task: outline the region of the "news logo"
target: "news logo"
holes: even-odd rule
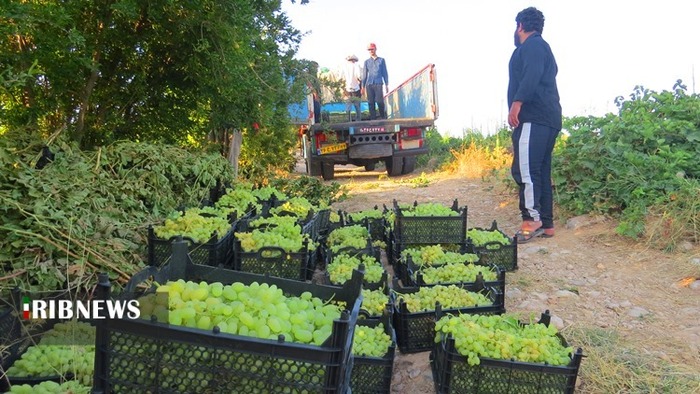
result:
[[[63,320],[80,319],[140,319],[140,308],[138,300],[92,300],[88,301],[61,299],[37,300],[33,300],[25,295],[22,300],[22,315],[25,320],[38,319],[59,319]]]

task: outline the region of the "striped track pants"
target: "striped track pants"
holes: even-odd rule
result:
[[[542,228],[553,228],[553,197],[551,175],[552,153],[559,130],[539,124],[527,122],[520,125],[513,131],[512,138],[514,156],[511,171],[512,176],[519,188],[519,207],[523,221],[542,221]]]

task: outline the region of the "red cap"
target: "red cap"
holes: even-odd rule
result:
[[[367,49],[376,49],[376,47],[375,43],[371,43],[369,44]]]

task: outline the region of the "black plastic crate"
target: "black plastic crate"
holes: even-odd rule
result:
[[[215,236],[205,243],[197,243],[192,239],[185,237],[183,238],[188,244],[190,256],[195,263],[217,267],[233,268],[233,250],[234,232],[237,222],[233,223],[231,228],[226,234],[221,237]],[[168,262],[172,253],[172,243],[178,238],[162,239],[157,237],[154,232],[153,227],[149,225],[148,230],[148,264],[152,266],[160,267]]]
[[[430,362],[437,394],[466,393],[505,394],[574,394],[578,372],[583,356],[582,349],[578,348],[571,356],[571,362],[565,366],[555,366],[544,364],[480,357],[480,364],[472,366],[468,364],[467,357],[459,354],[455,348],[455,342],[451,335],[442,335],[440,342],[436,344],[430,355]],[[544,315],[539,323],[549,324],[548,316]],[[566,341],[559,335],[562,342],[566,347]]]
[[[392,315],[392,319],[391,323],[393,328],[393,316],[395,301],[393,291],[392,293],[391,288],[388,284],[382,288],[376,289],[369,289],[363,288],[363,290],[380,290],[388,297],[386,305],[385,303],[385,308],[388,308]],[[360,319],[369,320],[377,320],[382,318],[382,313],[377,314],[373,314],[365,308],[361,307],[359,315]],[[365,299],[363,296],[363,303]]]
[[[23,332],[22,323],[19,318],[16,303],[12,300],[0,300],[0,365],[3,371],[7,369],[22,350],[23,346],[26,350],[26,345],[22,342]],[[0,381],[4,380],[0,377]]]
[[[334,256],[341,254],[347,254],[351,256],[369,256],[374,257],[377,261],[381,261],[381,254],[379,249],[373,246],[370,240],[367,240],[367,243],[365,247],[361,249],[359,249],[352,247],[344,247],[339,249],[334,253],[327,245],[323,245],[324,252],[323,254],[325,258],[325,264],[328,264],[333,261]]]
[[[373,283],[369,283],[363,280],[363,289],[376,290],[389,287],[389,274],[385,271],[384,271],[381,278],[379,282]],[[330,286],[336,286],[334,287],[342,286],[342,284],[335,284],[331,282],[329,274],[325,271],[323,274],[323,280],[324,280],[323,284]]]
[[[402,353],[413,353],[431,350],[435,344],[435,329],[436,315],[444,314],[501,314],[505,312],[504,295],[498,288],[485,288],[478,284],[464,284],[460,287],[473,292],[486,292],[493,305],[454,308],[443,309],[437,302],[435,310],[416,312],[409,312],[406,305],[401,298],[401,294],[417,292],[419,287],[410,288],[394,289],[396,293],[394,304],[395,309],[393,319],[397,337],[397,343]]]
[[[319,249],[314,240],[314,234],[318,234],[318,229],[315,224],[317,215],[314,215],[307,224],[303,225],[297,221],[302,233],[308,236],[303,242],[301,250],[294,252],[288,252],[281,248],[273,246],[263,247],[256,251],[247,252],[242,249],[238,239],[233,240],[233,269],[263,275],[267,274],[278,277],[283,278],[305,281],[312,278],[319,259]],[[236,228],[236,232],[243,232],[252,231],[251,222],[261,218],[261,215],[242,219]],[[315,249],[310,250],[309,242],[314,242]]]
[[[302,281],[311,280],[316,266],[316,255],[317,251],[308,251],[308,242],[304,241],[301,250],[297,252],[288,252],[281,248],[277,247],[263,247],[254,252],[244,252],[240,246],[240,242],[237,238],[234,243],[235,269],[244,272]]]
[[[341,289],[193,264],[183,242],[176,242],[170,264],[159,270],[152,266],[133,277],[125,289],[126,295],[135,294],[138,284],[151,279],[163,284],[170,280],[182,279],[196,281],[249,284],[255,282],[273,284],[287,294],[297,296],[306,291],[322,299],[344,301],[349,309],[334,321],[331,336],[320,346],[285,342],[282,336],[276,341],[222,333],[215,327],[212,331],[182,327],[145,319],[100,319],[96,321],[97,330],[94,393],[197,393],[216,392],[220,393],[247,392],[300,392],[347,393],[353,361],[350,353],[354,331],[362,298],[360,293],[362,274],[356,270],[353,280]],[[109,281],[103,273],[98,286],[98,298],[109,299]]]
[[[479,263],[481,264],[488,265],[492,264],[498,266],[507,271],[513,271],[518,268],[517,264],[518,256],[517,238],[508,236],[498,229],[496,220],[489,229],[475,227],[475,229],[486,231],[498,231],[511,241],[506,246],[497,242],[492,242],[478,247],[474,245],[472,241],[467,238],[467,248],[470,253],[474,253],[480,256]]]
[[[384,216],[385,210],[381,210],[375,205],[373,209],[381,213],[381,216],[377,218],[366,217],[360,220],[352,220],[352,213],[344,212],[346,225],[361,225],[368,228],[370,232],[370,236],[373,241],[385,241],[386,235],[385,236],[386,228],[386,221]]]
[[[328,226],[322,229],[321,235],[321,239],[324,240],[328,235],[332,231],[338,228],[342,227],[346,225],[345,214],[342,210],[338,210],[336,213],[338,216],[338,220],[333,222],[332,217],[333,213],[331,211],[329,214],[329,219]]]
[[[453,244],[463,243],[466,238],[467,220],[467,207],[458,207],[458,202],[455,198],[451,209],[459,214],[455,216],[404,216],[396,200],[393,201],[394,209],[394,222],[393,230],[394,241],[398,244],[436,244],[440,243]],[[414,201],[414,205],[419,204]]]
[[[313,242],[319,242],[323,239],[324,235],[329,232],[330,220],[330,209],[323,209],[313,214],[313,215],[302,227],[302,232],[309,235]]]
[[[365,256],[369,256],[374,257],[381,265],[381,253],[379,249],[374,247],[369,239],[365,248],[359,249],[351,247],[344,247],[335,252],[331,251],[329,247],[324,244],[322,247],[322,259],[326,269],[323,274],[324,283],[328,285],[334,285],[331,281],[326,267],[333,261],[334,256],[342,254],[347,254],[354,257]],[[381,280],[377,283],[369,283],[365,280],[363,286],[366,288],[376,289],[387,283],[388,279],[388,275],[385,271]]]
[[[387,261],[391,266],[395,265],[397,259],[401,257],[397,255],[397,247],[395,239],[393,230],[387,227],[386,237],[385,239],[386,249],[385,249],[387,256]]]
[[[395,331],[392,325],[391,310],[388,306],[386,311],[380,318],[371,320],[365,319],[358,319],[357,325],[372,327],[377,327],[379,323],[383,324],[386,333],[390,336],[392,343],[388,350],[387,354],[382,357],[358,356],[354,356],[354,361],[351,378],[350,385],[353,394],[387,394],[391,392],[391,387],[393,372],[393,367],[396,350],[396,336]]]
[[[22,312],[22,295],[19,289],[13,289],[10,300],[1,300],[0,305],[0,366],[0,392],[8,391],[12,385],[35,385],[47,381],[53,381],[59,383],[74,379],[73,373],[69,372],[62,374],[54,374],[43,376],[10,376],[5,373],[30,347],[40,342],[43,334],[53,328],[61,320],[57,319],[33,320],[24,322],[19,317]],[[46,293],[40,298],[45,299],[54,298],[59,299],[68,293],[62,292]]]

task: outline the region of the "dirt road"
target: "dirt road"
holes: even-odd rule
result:
[[[616,348],[609,348],[610,355],[633,354],[651,365],[668,365],[671,371],[690,375],[693,382],[700,380],[700,248],[686,244],[684,250],[671,254],[653,250],[621,238],[614,233],[614,222],[587,217],[579,217],[557,223],[556,236],[550,239],[540,239],[519,246],[518,270],[506,275],[506,310],[525,317],[538,316],[548,308],[554,317],[552,321],[574,347],[578,347],[576,340],[581,332],[603,334]],[[457,198],[460,206],[468,206],[468,227],[489,227],[494,220],[508,234],[512,234],[520,227],[516,195],[501,184],[440,174],[429,174],[425,176],[430,182],[426,187],[416,187],[419,173],[396,178],[387,178],[381,170],[370,172],[351,166],[336,168],[336,180],[348,188],[350,196],[348,200],[335,204],[333,208],[352,212],[392,203],[394,199],[400,202],[439,202],[450,204]],[[399,354],[396,359],[392,393],[430,393],[435,391],[427,352],[415,354]],[[593,350],[601,351],[606,345],[600,342],[601,349],[583,349],[589,356],[583,361],[577,384],[577,393],[599,393],[602,386],[596,380],[606,367],[604,361],[592,356]]]

